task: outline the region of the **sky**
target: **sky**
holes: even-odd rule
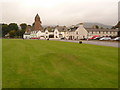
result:
[[[34,18],[38,12],[42,22],[42,25],[67,25],[65,26],[74,25],[79,23],[90,22],[96,22],[108,25],[115,25],[118,21],[118,4],[119,0],[0,0],[0,22],[7,23],[7,24],[12,23],[18,23],[16,24],[26,23],[32,25],[33,21],[34,23]]]

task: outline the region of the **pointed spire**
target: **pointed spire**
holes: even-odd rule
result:
[[[37,12],[37,16],[36,14],[35,18],[40,18]]]
[[[34,29],[35,30],[41,30],[42,27],[41,24],[42,23],[38,14],[38,12],[36,16],[35,16]]]
[[[40,18],[37,12],[37,15],[35,17],[35,21],[40,21]]]

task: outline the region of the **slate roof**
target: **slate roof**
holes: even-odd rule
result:
[[[28,32],[23,35],[30,35],[30,32]]]
[[[43,31],[48,30],[48,32],[54,32],[55,27],[49,27],[49,26],[43,29],[45,30]]]
[[[103,31],[114,32],[118,32],[120,30],[116,29],[99,29],[89,28],[85,28],[87,31],[92,32],[93,31],[94,32]]]
[[[75,28],[70,28],[69,32],[70,31],[74,31],[77,30],[78,27],[73,27]]]
[[[55,28],[58,29],[59,32],[64,32],[68,30],[66,27],[62,26],[59,26]]]

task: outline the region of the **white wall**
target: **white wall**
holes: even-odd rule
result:
[[[80,39],[87,38],[87,34],[88,34],[87,30],[82,26],[84,25],[79,25],[79,26],[75,32],[74,35],[75,39]]]
[[[55,29],[54,32],[54,38],[59,38],[59,33],[58,29]]]
[[[26,39],[30,39],[30,35],[23,35],[23,38]]]
[[[95,31],[92,35],[92,32],[89,32],[91,36],[98,35],[102,36],[100,37],[105,36],[117,36],[118,32],[113,32],[109,33],[111,32],[106,33],[105,31],[104,34],[102,30],[100,33],[95,33]]]

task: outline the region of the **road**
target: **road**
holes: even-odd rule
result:
[[[83,43],[88,44],[98,45],[103,46],[107,46],[116,47],[120,47],[120,42],[118,45],[118,42],[114,42],[106,41],[82,41]],[[80,41],[67,40],[61,40],[59,41],[71,42],[78,43]]]

